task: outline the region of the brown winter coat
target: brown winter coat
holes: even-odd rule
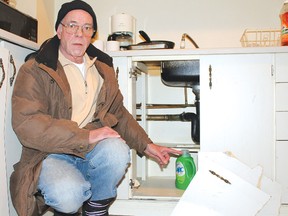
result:
[[[22,153],[20,161],[14,167],[14,171],[11,176],[10,183],[10,187],[13,204],[16,209],[19,216],[40,215],[44,208],[43,204],[37,195],[37,184],[42,162],[45,157],[51,153],[64,153],[82,157],[94,147],[97,143],[89,146],[88,142],[89,130],[105,126],[111,127],[117,131],[131,148],[135,149],[142,154],[147,145],[151,141],[143,130],[128,112],[123,105],[123,96],[121,95],[112,64],[112,58],[90,45],[87,50],[87,53],[91,58],[96,57],[95,65],[104,80],[103,85],[99,94],[93,121],[84,128],[79,128],[76,122],[71,121],[72,105],[70,88],[65,75],[63,68],[58,60],[59,38],[55,37],[43,44],[39,51],[30,56],[30,59],[20,68],[15,85],[12,100],[12,125],[22,145]]]

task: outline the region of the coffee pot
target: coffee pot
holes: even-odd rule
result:
[[[119,41],[121,50],[126,50],[129,45],[133,44],[135,32],[135,19],[133,16],[123,13],[119,14],[117,14],[110,17],[110,34],[107,39],[108,41],[111,40]]]

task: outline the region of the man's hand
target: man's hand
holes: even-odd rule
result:
[[[146,155],[147,156],[152,158],[156,160],[162,169],[163,167],[163,166],[167,165],[170,159],[170,154],[177,155],[181,155],[182,153],[181,151],[170,148],[163,146],[158,145],[151,143],[147,145],[147,147],[144,152]]]
[[[91,130],[89,134],[89,144],[96,143],[104,139],[109,138],[120,138],[120,135],[116,131],[109,127],[105,126],[106,127],[98,128],[100,129]]]

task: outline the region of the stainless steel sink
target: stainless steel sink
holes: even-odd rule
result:
[[[161,64],[161,79],[164,84],[168,86],[175,87],[189,87],[193,88],[195,86],[199,85],[200,77],[200,63],[198,59],[194,60],[183,60],[163,61]]]

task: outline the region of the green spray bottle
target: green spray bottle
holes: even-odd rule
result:
[[[182,155],[176,159],[176,177],[175,184],[176,188],[183,190],[185,190],[188,186],[195,175],[196,173],[196,168],[193,157],[192,158],[188,150],[182,150]]]

